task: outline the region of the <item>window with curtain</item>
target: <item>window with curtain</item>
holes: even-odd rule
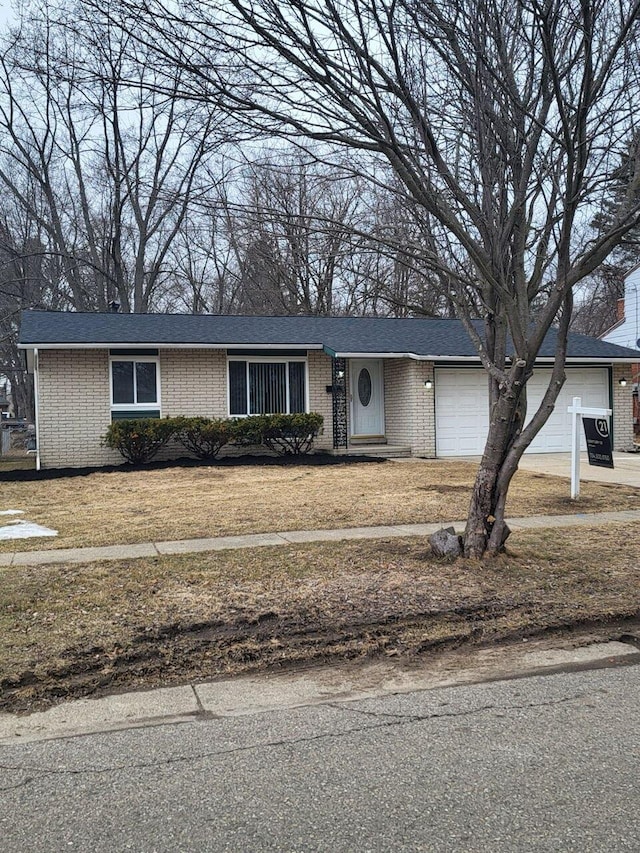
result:
[[[229,360],[229,398],[230,416],[240,415],[297,413],[306,411],[306,366],[304,361],[270,360],[235,360]]]

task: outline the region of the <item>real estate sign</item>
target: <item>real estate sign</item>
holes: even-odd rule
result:
[[[612,468],[614,467],[609,426],[607,418],[588,417],[582,416],[586,440],[588,459],[589,464],[593,466]]]

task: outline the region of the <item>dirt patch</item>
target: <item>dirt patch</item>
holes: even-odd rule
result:
[[[639,568],[640,533],[633,524],[575,530],[531,531],[519,537],[517,550],[481,564],[460,560],[450,563],[434,560],[420,539],[331,543],[73,566],[13,569],[0,574],[0,709],[27,712],[65,699],[128,689],[162,686],[265,669],[389,656],[406,661],[465,644],[488,644],[640,616]]]
[[[383,462],[367,464],[335,463],[328,465],[262,465],[175,467],[152,470],[96,472],[82,476],[30,482],[4,482],[1,489],[0,508],[22,509],[28,519],[60,533],[45,546],[55,548],[81,547],[294,530],[431,522],[447,523],[466,517],[476,465],[468,462],[436,460],[420,462]],[[580,501],[570,501],[568,479],[517,472],[506,511],[512,516],[632,509],[640,509],[640,489],[583,482]],[[19,543],[0,543],[0,551],[40,549],[45,539]]]

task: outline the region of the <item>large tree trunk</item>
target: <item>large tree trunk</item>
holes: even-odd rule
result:
[[[549,383],[542,402],[525,428],[527,409],[526,384],[533,372],[532,364],[523,359],[513,359],[504,381],[498,384],[493,379],[493,398],[490,409],[490,424],[487,440],[472,492],[464,539],[464,556],[480,559],[486,554],[494,555],[500,552],[509,533],[505,518],[506,500],[510,484],[524,452],[551,415],[566,377],[565,370],[568,329],[573,305],[571,291],[565,294],[556,335],[555,359]]]
[[[464,552],[466,557],[481,558],[486,552],[494,554],[500,551],[508,534],[504,515],[508,488],[524,449],[514,448],[514,443],[521,433],[526,409],[526,392],[523,384],[514,384],[511,388],[501,389],[499,397],[492,408],[489,432],[483,456],[474,483],[464,537]]]

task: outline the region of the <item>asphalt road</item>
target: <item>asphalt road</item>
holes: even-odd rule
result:
[[[0,748],[0,850],[4,853],[32,851],[172,851],[421,851],[457,851],[491,853],[503,851],[640,851],[640,667],[627,667],[428,691],[370,700],[132,730]]]

